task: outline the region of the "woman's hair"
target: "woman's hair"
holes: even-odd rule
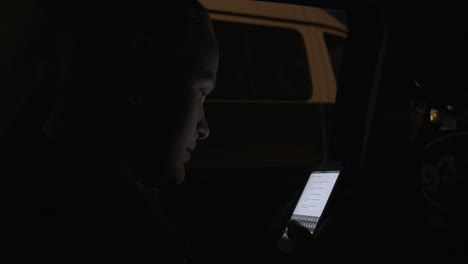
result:
[[[75,8],[69,1],[61,1],[49,7],[59,47],[53,51],[59,67],[59,81],[54,85],[51,93],[61,94],[68,98],[86,98],[94,101],[87,105],[92,106],[94,102],[98,104],[128,104],[131,96],[145,93],[146,85],[148,80],[167,76],[168,67],[174,60],[174,55],[181,56],[184,51],[191,48],[187,46],[189,36],[196,37],[197,31],[202,31],[206,21],[207,15],[201,4],[193,0],[163,1],[133,0],[112,2],[108,1],[91,1],[79,2],[80,6]]]
[[[9,135],[15,135],[22,131],[35,131],[48,117],[51,112],[64,107],[68,110],[82,112],[94,115],[99,107],[110,108],[117,105],[126,105],[130,103],[129,96],[143,92],[131,90],[143,86],[134,85],[137,81],[147,77],[143,76],[144,72],[154,74],[159,71],[163,71],[171,60],[170,54],[186,42],[187,32],[196,32],[193,27],[203,27],[207,13],[201,4],[195,0],[150,1],[146,0],[111,1],[87,0],[74,1],[52,0],[39,0],[39,6],[45,15],[47,30],[43,36],[45,58],[47,62],[48,72],[33,89],[33,93],[18,112],[17,116],[9,130]],[[84,106],[89,109],[76,109]]]

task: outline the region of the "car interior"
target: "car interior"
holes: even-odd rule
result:
[[[232,39],[239,39],[237,30],[251,30],[255,36],[272,36],[266,40],[252,40],[248,45],[259,45],[245,52],[258,52],[258,60],[266,63],[252,66],[269,71],[247,70],[265,75],[265,81],[273,77],[274,66],[276,61],[297,66],[289,76],[305,87],[309,87],[315,76],[301,78],[301,72],[310,62],[287,59],[301,55],[284,32],[249,26],[237,28],[224,21],[213,21],[221,51],[219,87],[206,104],[206,114],[211,130],[211,137],[200,144],[200,154],[188,165],[186,181],[179,185],[161,188],[161,197],[170,221],[191,241],[192,263],[292,263],[288,254],[280,251],[276,244],[284,229],[285,218],[302,190],[312,168],[321,162],[338,161],[344,164],[342,183],[329,211],[335,220],[330,225],[332,231],[317,240],[326,245],[324,253],[332,264],[342,261],[431,261],[439,260],[451,263],[467,256],[466,201],[468,170],[468,145],[466,69],[466,20],[465,16],[455,7],[445,3],[431,4],[427,2],[410,4],[392,1],[288,0],[264,0],[252,2],[313,7],[328,11],[338,19],[345,19],[348,30],[340,45],[340,65],[335,67],[336,97],[334,102],[306,104],[297,103],[311,96],[306,89],[284,94],[280,90],[268,97],[264,89],[250,95],[247,88],[235,95],[228,90],[243,83],[225,73],[245,66],[231,51]],[[37,106],[48,99],[42,94],[33,91],[25,103],[15,107],[15,114],[2,137],[25,134],[29,136],[43,117]],[[19,92],[5,92],[5,98],[20,97]],[[225,59],[233,65],[223,64],[223,42],[226,47]],[[285,49],[277,50],[271,42],[276,42]],[[273,86],[275,79],[265,87]],[[315,261],[312,253],[310,263]]]

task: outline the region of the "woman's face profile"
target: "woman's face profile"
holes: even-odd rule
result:
[[[209,130],[204,111],[204,103],[206,98],[215,88],[219,57],[217,44],[209,18],[205,13],[201,24],[194,28],[194,32],[190,32],[189,41],[183,45],[183,50],[166,51],[174,53],[168,56],[174,60],[168,66],[169,74],[156,84],[158,90],[162,89],[155,104],[157,109],[155,112],[162,114],[150,121],[156,130],[151,129],[150,141],[154,144],[146,146],[144,142],[140,143],[142,156],[134,162],[136,172],[145,183],[151,185],[159,185],[165,183],[179,183],[183,181],[185,176],[185,165],[190,159],[197,146],[197,141],[205,139],[209,136]]]
[[[83,158],[94,162],[107,164],[130,173],[145,184],[155,186],[167,183],[181,183],[185,176],[185,165],[190,159],[197,146],[197,141],[207,138],[209,134],[209,128],[205,117],[203,105],[207,96],[215,87],[219,56],[217,44],[208,14],[202,10],[194,10],[187,14],[191,19],[184,34],[176,31],[176,39],[171,39],[163,34],[159,35],[157,30],[148,38],[154,41],[167,41],[168,45],[161,45],[157,48],[137,49],[136,63],[128,63],[132,78],[121,76],[107,64],[115,54],[111,51],[103,58],[99,52],[86,55],[97,62],[89,67],[96,67],[96,75],[79,75],[71,83],[79,83],[63,96],[57,96],[56,105],[49,118],[44,125],[44,131],[50,139],[58,142],[85,146]],[[129,96],[114,91],[120,86],[129,91]],[[79,69],[86,70],[87,66],[78,65]],[[112,103],[113,97],[117,98],[117,104]],[[86,81],[95,79],[99,81],[93,82]]]

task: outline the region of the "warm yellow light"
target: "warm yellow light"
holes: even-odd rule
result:
[[[434,109],[431,109],[430,112],[430,121],[433,122],[437,121],[438,120],[438,116],[439,114],[438,110]]]
[[[414,83],[416,87],[421,88],[421,86],[419,82],[415,80],[414,79]]]
[[[448,105],[445,107],[449,110],[453,110],[453,106],[449,105]]]

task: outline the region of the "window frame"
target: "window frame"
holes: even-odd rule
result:
[[[335,103],[338,83],[336,79],[327,44],[325,38],[325,34],[333,35],[338,37],[347,38],[347,34],[340,31],[335,30],[328,28],[322,27],[324,28],[318,28],[315,33],[318,34],[317,38],[319,39],[322,50],[321,54],[323,55],[321,65],[324,69],[323,70],[323,78],[327,79],[324,84],[325,89],[324,90],[324,97],[328,103]]]
[[[309,67],[309,71],[311,82],[312,96],[305,100],[246,100],[224,99],[207,99],[206,103],[291,103],[331,103],[330,98],[323,96],[328,93],[323,89],[327,89],[324,87],[331,87],[325,83],[330,81],[330,78],[313,77],[329,73],[323,72],[327,70],[320,66],[324,59],[320,54],[325,47],[320,47],[320,45],[325,45],[317,33],[321,27],[313,25],[298,24],[280,21],[275,21],[274,19],[270,19],[246,17],[238,15],[224,14],[213,12],[209,12],[211,19],[215,21],[221,21],[235,23],[241,23],[253,25],[265,26],[289,29],[298,32],[302,37],[304,41],[305,51]]]

